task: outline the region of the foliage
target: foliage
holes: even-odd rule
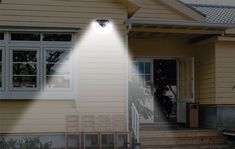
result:
[[[129,81],[129,110],[132,104],[134,104],[140,115],[142,115],[144,119],[148,119],[153,116],[153,111],[149,109],[149,108],[145,106],[145,103],[153,98],[151,93],[151,89],[150,89],[143,85],[133,81]]]
[[[156,76],[156,87],[155,85],[156,91],[156,98],[157,103],[161,109],[161,110],[165,115],[167,119],[169,119],[172,112],[173,104],[172,98],[177,98],[176,94],[173,90],[171,86],[171,83],[169,82],[169,78],[167,78],[167,71],[163,70],[166,69],[170,69],[166,67],[168,66],[161,64],[163,63],[158,63],[156,68],[157,68],[155,76]],[[171,96],[167,95],[167,92],[171,91],[174,97],[169,97]]]
[[[6,139],[5,137],[1,136],[0,139],[0,145],[1,149],[51,149],[52,144],[51,142],[43,143],[41,142],[39,138],[23,137],[25,138],[19,139]]]

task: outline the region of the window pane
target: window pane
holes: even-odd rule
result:
[[[17,50],[13,51],[13,62],[37,62],[37,51],[20,51]]]
[[[13,76],[13,87],[16,88],[36,88],[37,86],[37,77],[35,76]]]
[[[2,75],[0,75],[0,88],[2,88]]]
[[[109,149],[114,148],[114,135],[110,134],[106,134],[108,135],[102,135],[102,148],[105,149]]]
[[[58,50],[47,50],[46,53],[46,73],[47,77],[46,79],[47,87],[50,88],[58,88],[62,89],[63,88],[70,88],[71,80],[70,73],[71,75],[71,63],[69,57],[69,52],[71,51],[60,49]]]
[[[145,75],[139,75],[137,76],[138,78],[138,83],[144,84],[145,82],[144,78],[145,80]]]
[[[150,74],[151,72],[151,64],[148,62],[146,62],[145,65],[145,74]]]
[[[118,143],[117,141],[118,145],[118,148],[123,149],[127,148],[128,146],[128,136],[124,134],[120,134],[122,135],[118,135]]]
[[[0,78],[2,75],[2,64],[0,62]]]
[[[69,75],[70,73],[70,65],[66,64],[47,64],[46,74],[49,75]]]
[[[68,76],[47,76],[46,80],[47,84],[47,87],[50,88],[70,88],[70,77]]]
[[[138,73],[140,74],[144,74],[144,62],[139,62],[138,65]]]
[[[0,33],[0,40],[4,40],[4,33]]]
[[[70,149],[78,149],[79,147],[79,138],[80,140],[79,135],[69,135],[67,138],[67,144],[68,144],[67,148]]]
[[[40,41],[40,33],[12,33],[11,36],[11,40],[26,41]]]
[[[47,64],[48,63],[64,63],[69,61],[69,51],[63,50],[47,50],[46,57]]]
[[[64,42],[68,41],[71,41],[72,39],[72,35],[70,34],[43,34],[43,41],[66,41]]]
[[[37,73],[37,64],[25,64],[22,63],[18,64],[13,64],[13,74],[16,75],[36,75]]]
[[[151,75],[145,75],[145,83],[146,85],[150,85],[151,83]]]
[[[0,50],[0,88],[2,88],[2,50]]]
[[[86,135],[85,138],[85,148],[87,149],[88,148],[92,148],[97,149],[98,147],[98,141],[99,143],[98,139],[98,135]]]

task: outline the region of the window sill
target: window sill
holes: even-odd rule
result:
[[[72,100],[76,99],[75,93],[71,92],[52,92],[48,93],[40,92],[30,92],[32,93],[26,92],[10,92],[6,93],[0,93],[0,100],[32,100]]]

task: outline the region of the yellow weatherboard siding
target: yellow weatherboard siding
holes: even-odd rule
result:
[[[86,28],[87,26],[92,20],[102,18],[109,19],[113,20],[120,30],[125,30],[125,26],[123,24],[127,17],[127,11],[125,6],[121,4],[118,0],[84,0],[73,1],[63,0],[24,0],[20,1],[16,0],[3,0],[0,6],[0,21],[1,25],[31,26],[38,26],[42,27],[46,26],[57,27],[73,27]]]
[[[166,57],[170,58],[171,57],[175,58],[186,57],[192,57],[191,48],[184,39],[169,38],[165,37],[167,38],[159,38],[153,39],[149,38],[145,39],[137,38],[130,38],[129,41],[129,50],[133,57],[160,57],[158,58],[164,57],[162,58]]]
[[[90,131],[94,132],[101,131],[126,131],[126,95],[127,90],[125,81],[126,75],[126,69],[125,56],[121,53],[112,53],[99,47],[91,50],[89,55],[85,55],[87,64],[79,66],[83,70],[79,72],[78,86],[79,94],[76,100],[35,100],[31,101],[27,100],[4,100],[0,101],[0,133],[34,133],[67,132]],[[126,29],[124,22],[127,18],[127,8],[117,0],[79,0],[75,1],[65,0],[24,0],[20,1],[16,0],[4,0],[0,5],[0,25],[19,26],[56,27],[67,27],[80,28],[84,31],[90,24],[93,19],[108,19],[112,20],[115,26],[124,40]],[[110,59],[98,59],[100,55],[110,55]]]
[[[215,84],[216,86],[215,69],[215,47],[213,42],[211,43],[206,43],[202,45],[200,45],[194,48],[195,66],[195,91],[196,101],[200,103],[201,104],[214,104],[216,103],[215,99],[216,89]]]
[[[235,84],[235,51],[234,46],[235,48],[235,43],[233,42],[220,41],[216,43],[216,104],[235,104],[235,88],[234,90],[232,89]]]
[[[133,17],[134,18],[152,19],[158,19],[175,20],[193,20],[184,14],[172,8],[160,1],[154,0],[143,0],[141,3],[141,8],[137,11]]]
[[[74,108],[74,102],[72,101],[41,101],[43,100],[35,101],[15,101],[9,100],[7,101],[0,101],[0,133],[33,133],[56,132],[65,132],[66,114],[71,110]]]

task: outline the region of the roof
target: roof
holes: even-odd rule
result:
[[[183,1],[177,0],[157,0],[160,1],[165,4],[174,9],[193,19],[193,20],[200,21],[204,21],[206,18],[207,17],[198,11],[196,11],[189,6],[182,2]]]
[[[130,18],[140,7],[140,0],[119,0],[122,4],[126,6],[128,11],[128,18]]]
[[[181,0],[175,0],[176,1],[172,1],[176,3],[173,4],[180,4],[186,6],[183,8],[187,7],[191,10],[204,17],[206,19],[202,20],[185,21],[179,20],[172,20],[152,19],[129,19],[128,22],[129,24],[138,25],[154,25],[169,26],[190,27],[196,27],[211,28],[226,29],[231,28],[235,28],[235,6],[216,5],[200,4],[194,4],[186,3]],[[167,4],[169,4],[165,2],[172,2],[171,0],[160,0]],[[184,13],[187,12],[186,10]]]
[[[235,25],[235,7],[233,6],[225,6],[211,5],[193,4],[186,4],[188,5],[197,11],[198,11],[206,15],[206,20],[208,23],[221,24],[231,24]]]

